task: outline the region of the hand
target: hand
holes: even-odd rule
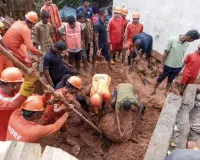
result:
[[[159,68],[159,72],[162,73],[163,73],[163,66]]]
[[[98,49],[96,54],[99,56],[101,55],[101,51],[99,50]]]

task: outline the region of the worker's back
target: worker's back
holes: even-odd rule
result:
[[[24,36],[30,36],[30,40],[31,38],[31,34],[30,30],[24,21],[16,21],[9,29],[4,36],[3,39],[6,44],[10,50],[12,50],[20,48],[21,46],[24,42]]]

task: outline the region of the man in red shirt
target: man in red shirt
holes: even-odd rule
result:
[[[198,76],[199,75],[200,65],[200,44],[197,51],[188,55],[184,61],[184,64],[185,68],[184,68],[182,80],[180,82],[181,87],[182,85],[182,89],[181,93],[182,95],[184,90],[188,84],[193,84]]]
[[[130,52],[131,55],[131,51],[132,53],[134,48],[133,46],[132,39],[134,36],[143,32],[143,23],[142,25],[139,21],[140,17],[140,14],[138,12],[134,12],[133,15],[133,19],[132,23],[129,23],[126,28],[125,33],[125,44],[124,48],[128,48]],[[124,57],[123,59],[125,59],[125,54],[123,55]],[[131,59],[130,55],[128,58],[129,59]],[[130,60],[129,61],[130,63]],[[124,61],[123,62],[124,64]]]
[[[20,61],[28,67],[31,67],[32,63],[32,61],[28,54],[28,50],[34,54],[39,55],[41,55],[41,51],[40,51],[34,47],[32,42],[31,35],[31,31],[30,29],[37,23],[38,19],[37,13],[36,13],[32,11],[30,12],[28,12],[25,16],[25,21],[16,21],[9,29],[4,36],[3,39],[9,50],[11,50],[14,56]]]
[[[21,107],[23,109],[18,109],[13,112],[10,118],[7,131],[6,139],[7,141],[11,141],[15,140],[24,142],[35,143],[40,139],[53,133],[59,130],[66,121],[68,117],[68,113],[64,113],[56,122],[50,125],[43,126],[38,123],[43,114],[44,109],[43,104],[43,100],[42,96],[31,96],[23,103]]]
[[[23,76],[21,72],[18,68],[12,67],[8,68],[7,68],[2,72],[0,80],[1,81],[0,96],[0,116],[1,120],[0,127],[0,141],[5,141],[6,137],[6,134],[8,123],[10,116],[15,109],[20,108],[20,107],[27,98],[28,96],[32,95],[34,91],[34,87],[33,86],[36,81],[36,79],[34,76],[30,75],[24,78],[23,80]],[[23,82],[23,86],[22,84]],[[21,86],[21,90],[20,88]]]
[[[123,20],[121,16],[121,8],[119,7],[114,7],[114,17],[112,18],[111,19],[108,24],[108,42],[110,45],[110,53],[112,58],[111,59],[111,64],[114,64],[114,60],[115,61],[119,62],[120,53],[122,52],[123,44]],[[116,59],[116,52],[119,52],[118,59]]]
[[[76,101],[76,98],[75,93],[79,90],[81,89],[82,85],[82,81],[79,77],[75,76],[72,76],[67,80],[66,87],[61,88],[55,91],[58,94],[66,99],[70,104],[72,103],[78,105],[80,104]],[[48,105],[43,116],[40,121],[40,124],[45,125],[52,124],[56,122],[66,111],[61,107],[62,105],[62,103],[56,103],[56,101],[53,96],[52,98],[51,96],[51,100],[49,102],[53,104]],[[64,129],[64,127],[61,128]],[[77,105],[76,107],[78,107]]]
[[[129,22],[126,18],[126,17],[128,14],[128,9],[126,8],[124,8],[123,7],[121,16],[123,20],[123,29],[125,33],[125,30]]]
[[[59,41],[60,39],[58,35],[57,34],[57,30],[61,27],[62,23],[59,13],[57,6],[54,4],[52,4],[52,0],[45,0],[45,4],[44,5],[41,9],[41,13],[43,9],[44,10],[48,11],[50,15],[50,19],[49,21],[53,28],[55,39],[56,37],[56,41]]]

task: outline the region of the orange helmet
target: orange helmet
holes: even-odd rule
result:
[[[140,13],[138,12],[134,12],[133,14],[133,18],[140,18]]]
[[[80,89],[82,88],[82,82],[81,78],[80,78],[76,76],[71,76],[67,81],[72,85],[77,88]]]
[[[8,67],[10,68],[6,68],[5,71],[4,69],[1,75],[0,81],[5,82],[10,82],[14,83],[17,82],[15,83],[19,82],[23,82],[23,75],[22,73],[18,68],[14,67]]]
[[[36,12],[32,11],[28,12],[25,16],[25,18],[29,20],[31,22],[35,24],[35,22],[36,24],[38,20],[38,16]]]
[[[117,6],[115,6],[113,10],[115,14],[116,13],[122,13],[122,11],[121,7]]]
[[[124,15],[128,15],[128,8],[123,8],[122,11],[123,16]]]
[[[26,110],[29,111],[33,111],[37,112],[39,111],[43,111],[45,110],[43,106],[43,100],[42,96],[32,96],[28,97],[28,99],[22,104],[21,108]]]
[[[97,93],[93,94],[90,98],[90,103],[93,107],[94,106],[100,107],[102,103],[102,99],[100,95]]]

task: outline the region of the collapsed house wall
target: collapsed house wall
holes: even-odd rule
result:
[[[191,29],[195,29],[200,30],[200,25],[197,21],[197,17],[199,17],[200,12],[199,8],[200,4],[200,0],[193,0],[192,2],[189,0],[156,0],[152,1],[144,0],[137,1],[139,0],[114,0],[114,5],[118,5],[128,7],[129,11],[128,19],[131,20],[133,11],[139,11],[141,14],[141,20],[140,20],[144,25],[144,31],[152,35],[154,40],[154,49],[160,52],[162,54],[164,50],[168,40],[171,36],[175,36],[186,33],[187,31]],[[192,43],[191,44],[189,48],[188,49],[186,53],[195,51],[197,49],[197,45],[200,41],[196,41]]]

